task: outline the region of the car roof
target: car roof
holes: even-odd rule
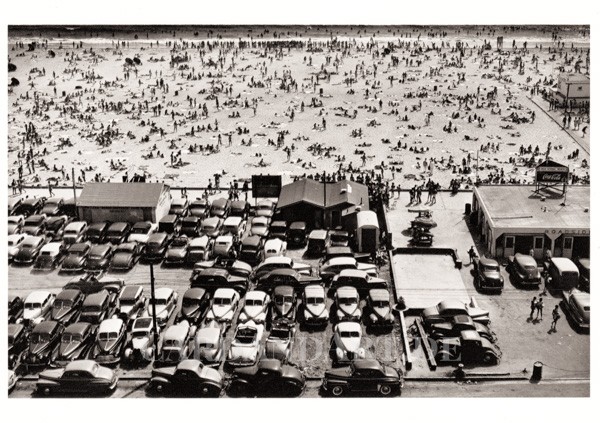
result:
[[[452,318],[453,323],[464,324],[472,324],[473,322],[472,318],[470,316],[466,315],[457,315]]]
[[[122,328],[124,324],[122,320],[117,318],[108,318],[110,319],[106,319],[101,322],[98,331],[101,332],[110,332],[114,331],[119,332]]]
[[[83,372],[93,372],[93,371],[97,365],[97,362],[93,360],[76,360],[67,364],[64,371]]]
[[[242,240],[242,245],[251,246],[256,246],[260,245],[261,241],[261,237],[257,235],[253,235],[247,237]]]
[[[58,300],[72,300],[76,298],[80,295],[81,295],[81,291],[80,291],[76,289],[72,289],[68,288],[70,289],[64,289],[60,292],[57,295],[55,299]]]
[[[24,330],[24,326],[23,324],[19,324],[15,323],[13,324],[9,324],[7,330],[8,337],[9,336],[13,336],[13,337],[17,335]]]
[[[355,287],[347,286],[343,286],[336,289],[336,295],[341,296],[339,295],[350,296],[358,296],[358,292],[356,288]]]
[[[85,333],[91,325],[89,323],[83,322],[77,322],[79,323],[74,323],[70,325],[65,329],[64,333],[71,334],[77,334],[81,335],[85,334]]]
[[[529,264],[531,264],[537,267],[537,263],[535,259],[532,256],[519,253],[516,253],[514,257],[516,261],[517,261],[524,265]]]
[[[366,369],[377,370],[381,369],[381,365],[377,360],[373,359],[355,359],[352,363],[355,369]]]
[[[312,231],[311,231],[308,237],[310,239],[326,239],[328,232],[325,230],[314,230]]]
[[[10,241],[16,240],[20,238],[24,238],[23,239],[28,235],[22,234],[11,234],[10,236],[9,234],[7,239]]]
[[[47,218],[48,217],[44,214],[35,214],[28,216],[25,220],[25,222],[36,221],[46,220]]]
[[[202,288],[188,288],[190,289],[186,290],[183,297],[186,298],[190,298],[194,299],[201,298],[206,294],[206,290]]]
[[[180,323],[171,326],[167,329],[164,336],[164,340],[171,339],[180,340],[186,338],[189,332],[189,326],[185,324]]]
[[[41,250],[39,251],[44,252],[59,252],[62,246],[62,243],[60,242],[52,242],[43,246]]]
[[[93,293],[87,295],[84,301],[84,305],[97,304],[99,304],[103,303],[108,295],[109,295],[107,290],[102,290],[101,291]]]
[[[221,329],[216,327],[207,327],[205,328],[201,328],[197,330],[196,337],[196,341],[199,343],[216,343],[220,340],[221,336]]]
[[[293,269],[287,268],[279,268],[271,270],[268,274],[269,276],[274,275],[280,276],[278,275],[287,276],[292,276],[296,277],[297,273],[297,271]]]
[[[237,216],[230,216],[225,219],[224,224],[225,226],[230,225],[234,225],[236,226],[240,224],[243,220],[241,217]]]
[[[177,370],[183,370],[197,372],[199,368],[203,367],[202,363],[198,360],[194,359],[185,359],[180,362],[176,365]]]
[[[465,331],[461,331],[461,338],[462,338],[466,340],[480,341],[481,340],[481,336],[479,334],[476,330],[463,330]]]
[[[133,285],[128,285],[130,286],[125,286],[122,290],[119,296],[120,299],[136,298],[137,297],[139,292],[143,290],[143,287],[138,285],[139,286]]]
[[[325,294],[325,290],[323,286],[317,284],[313,284],[311,285],[307,285],[304,290],[305,294],[311,296],[324,296]]]
[[[50,292],[46,291],[35,291],[31,293],[26,297],[25,303],[40,303],[44,301],[51,295]]]
[[[52,204],[57,204],[61,202],[64,202],[64,199],[61,197],[51,197],[46,200],[45,205]]]
[[[171,204],[172,205],[183,205],[187,203],[189,201],[185,198],[173,198]]]
[[[294,291],[294,287],[287,285],[279,285],[274,288],[273,293],[274,296],[279,295],[293,295]]]
[[[481,257],[479,260],[482,265],[487,266],[499,266],[498,262],[496,260],[484,257]]]
[[[226,205],[228,201],[228,199],[221,197],[216,199],[215,199],[212,204],[213,207],[222,207]]]
[[[291,263],[292,261],[293,260],[289,257],[283,256],[272,256],[274,257],[269,257],[264,260],[262,264],[282,263]]]
[[[261,359],[258,364],[258,368],[262,370],[266,370],[274,372],[278,372],[280,371],[282,366],[281,362],[277,359],[270,359],[264,358],[266,359]]]
[[[160,232],[158,232],[150,235],[148,239],[148,242],[161,242],[166,238],[168,237],[168,234]]]
[[[268,223],[270,219],[268,217],[264,216],[254,216],[252,220],[252,224],[254,224],[255,222],[266,223],[264,222]]]
[[[210,203],[208,200],[204,199],[196,199],[190,203],[190,206],[207,205],[211,204]]]
[[[453,299],[442,300],[438,305],[438,308],[449,309],[464,309],[465,305],[459,300]]]
[[[116,222],[112,224],[111,224],[109,228],[109,230],[121,230],[125,229],[128,225],[128,223],[124,222]]]
[[[158,298],[167,298],[172,294],[173,290],[173,289],[166,287],[162,287],[155,290],[155,297]]]
[[[357,322],[348,321],[344,322],[341,322],[336,325],[336,331],[357,331],[362,333],[361,325]]]
[[[572,262],[569,258],[561,257],[554,257],[556,258],[551,258],[551,260],[556,267],[562,271],[578,272],[579,270],[573,261]]]
[[[209,276],[218,276],[225,277],[225,278],[229,277],[229,273],[226,269],[216,268],[208,268],[201,270],[201,271],[199,275],[204,276],[208,275]]]
[[[351,269],[344,269],[339,273],[339,277],[358,278],[365,278],[369,277],[367,272],[363,270]]]
[[[582,267],[589,270],[590,266],[590,259],[588,258],[580,258],[576,260],[581,266]]]
[[[142,221],[144,222],[136,222],[133,226],[133,228],[137,229],[140,228],[148,229],[152,227],[152,223],[147,221]]]
[[[241,200],[236,200],[231,202],[231,208],[244,208],[249,204],[247,201]]]
[[[389,301],[390,299],[390,295],[388,291],[382,288],[377,288],[379,289],[371,289],[369,292],[369,297],[374,301]]]
[[[343,264],[356,263],[356,259],[352,257],[334,257],[330,259],[324,264],[329,265],[339,265]]]
[[[218,224],[221,220],[220,218],[216,216],[212,216],[207,218],[202,221],[202,226],[214,226]]]
[[[188,216],[187,216],[182,219],[182,222],[191,222],[196,223],[200,221],[200,217],[192,215]]]
[[[68,224],[65,230],[79,230],[87,225],[87,222],[81,221],[76,221]]]
[[[58,322],[49,320],[45,320],[37,324],[32,331],[32,333],[45,333],[52,332],[59,324]]]
[[[290,224],[290,229],[306,229],[306,223],[302,221],[295,221]]]
[[[577,289],[573,289],[570,294],[579,305],[584,306],[590,307],[591,298],[589,293],[583,292]]]
[[[253,299],[251,300],[255,299],[264,300],[267,296],[267,294],[265,292],[257,290],[253,291],[249,291],[245,294],[245,298],[246,300]]]
[[[232,243],[233,241],[233,236],[231,235],[221,235],[217,237],[215,241],[217,243],[223,242]]]
[[[96,244],[98,245],[93,245],[90,250],[90,254],[96,253],[95,254],[101,253],[105,253],[112,249],[111,245],[107,244]]]
[[[276,246],[280,246],[282,245],[284,241],[281,241],[283,240],[276,238],[272,238],[274,239],[268,239],[265,243],[265,248]]]
[[[43,240],[43,237],[39,236],[27,236],[24,241],[26,243],[32,244],[36,244]]]
[[[283,227],[287,228],[287,222],[282,220],[276,220],[271,223],[271,227]]]
[[[179,218],[179,216],[175,214],[169,214],[167,215],[166,215],[160,219],[159,223],[171,223],[178,220]]]
[[[213,297],[214,298],[218,297],[225,298],[229,298],[233,297],[236,293],[236,291],[232,288],[219,288],[215,290]]]
[[[103,222],[99,222],[91,223],[88,228],[88,230],[91,229],[102,229],[107,227],[110,226],[110,223],[105,221]],[[75,223],[77,223],[76,221]]]
[[[59,215],[57,216],[50,216],[47,221],[48,225],[51,225],[57,222],[62,221],[67,221],[67,219],[68,219],[66,215]]]
[[[189,245],[191,247],[204,247],[208,244],[210,239],[208,236],[204,235],[204,236],[192,238]]]

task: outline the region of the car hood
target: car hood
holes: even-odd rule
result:
[[[41,316],[41,310],[36,308],[34,309],[24,309],[23,314],[23,319],[26,320],[34,320]]]
[[[125,305],[120,305],[119,310],[120,313],[123,314],[128,315],[133,311],[134,307],[134,305],[130,305],[129,304]]]
[[[85,257],[75,256],[69,255],[63,262],[63,267],[68,267],[81,266],[86,261]]]
[[[307,304],[306,306],[306,310],[312,315],[316,317],[317,317],[321,316],[324,312],[326,308],[325,303],[320,303],[322,304]]]
[[[356,352],[360,347],[361,337],[353,337],[349,338],[343,337],[337,337],[339,343],[338,346],[339,347],[347,351],[354,352]]]
[[[258,350],[258,344],[232,344],[230,350],[230,357],[233,359],[254,359],[256,354]]]
[[[172,248],[167,250],[166,257],[169,258],[180,258],[185,256],[186,250],[185,248]]]
[[[73,312],[75,310],[72,308],[61,308],[57,309],[52,309],[51,314],[51,319],[57,321],[59,321],[67,316]]]
[[[97,345],[101,352],[108,353],[109,353],[115,349],[119,342],[119,338],[115,339],[107,340],[99,340],[97,341]]]
[[[30,259],[35,253],[36,255],[36,251],[35,249],[27,248],[24,247],[19,250],[15,257],[15,258],[22,259]]]
[[[271,358],[283,359],[286,355],[286,352],[290,345],[290,339],[282,339],[268,338],[265,345],[265,353],[266,357]]]
[[[50,349],[51,344],[46,342],[41,343],[31,344],[29,346],[29,350],[30,354],[35,355],[45,352]]]
[[[132,344],[132,348],[135,350],[143,350],[147,348],[150,344],[150,338],[146,336],[142,336],[144,337],[136,337],[132,338],[131,342]]]
[[[265,309],[261,306],[245,306],[243,310],[243,311],[248,317],[252,318],[257,316],[261,314],[264,310]]]
[[[284,302],[284,303],[280,305],[276,304],[274,306],[278,313],[283,316],[287,315],[292,310],[293,306],[293,304],[288,302]]]
[[[391,311],[390,307],[373,307],[373,312],[378,316],[382,318],[386,318],[390,313]]]
[[[131,253],[120,252],[120,253],[115,254],[113,258],[113,264],[120,265],[126,265],[132,257]]]
[[[59,349],[59,354],[60,358],[68,358],[83,344],[80,342],[71,342],[67,344],[65,343],[61,343]]]
[[[251,232],[252,235],[259,235],[261,236],[267,233],[268,232],[268,228],[266,227],[252,227],[250,232]]]
[[[484,270],[483,275],[486,279],[495,280],[499,280],[502,278],[500,273],[496,271],[485,271]]]
[[[149,235],[147,234],[130,234],[127,240],[130,242],[146,243],[148,241]]]
[[[213,305],[211,309],[212,312],[215,318],[219,318],[223,317],[230,312],[233,312],[233,309],[231,305]]]
[[[355,313],[358,308],[358,304],[339,304],[338,308],[342,313],[346,315],[351,316]]]

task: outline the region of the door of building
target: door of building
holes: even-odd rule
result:
[[[544,237],[542,236],[538,236],[534,237],[534,244],[533,248],[534,252],[534,258],[538,259],[542,259],[543,257],[544,243]]]
[[[569,237],[565,236],[564,238],[563,247],[563,252],[562,256],[567,258],[571,258],[572,257],[573,249],[573,237]]]
[[[513,236],[507,235],[509,236],[505,236],[504,251],[504,257],[507,258],[514,255],[515,243],[515,237]]]

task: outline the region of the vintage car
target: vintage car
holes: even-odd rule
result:
[[[58,216],[53,216],[48,219],[45,232],[47,238],[53,241],[62,241],[65,229],[68,224],[71,220],[68,216],[64,215]]]
[[[29,341],[29,332],[23,324],[12,323],[7,326],[8,344],[8,368],[13,369],[16,367],[24,351],[27,349]]]
[[[571,290],[562,292],[562,301],[561,303],[566,313],[580,330],[590,330],[590,309],[591,297],[589,293],[581,291],[575,288]]]
[[[252,266],[245,262],[233,258],[221,257],[215,257],[213,260],[198,262],[194,265],[193,270],[192,279],[204,269],[218,269],[225,270],[232,276],[248,279],[252,273]]]
[[[231,288],[218,288],[214,293],[211,304],[211,306],[206,316],[206,322],[215,321],[222,324],[230,325],[232,321],[240,300],[240,296],[238,292]]]
[[[111,224],[110,222],[99,222],[90,224],[87,230],[86,234],[89,241],[95,244],[99,244],[105,241],[106,234]]]
[[[79,243],[71,244],[68,248],[66,256],[61,265],[60,272],[79,272],[83,271],[92,246],[90,242]]]
[[[181,361],[191,357],[193,353],[194,345],[193,339],[195,335],[196,327],[191,325],[186,319],[167,328],[163,336],[162,345],[159,354],[159,358],[154,363],[154,367],[175,365]]]
[[[295,324],[296,314],[296,305],[297,299],[296,292],[293,286],[287,285],[279,285],[274,288],[272,295],[272,300],[271,323],[273,324],[277,323],[292,326]]]
[[[154,301],[156,312],[156,319],[159,326],[164,327],[175,312],[177,308],[178,294],[173,289],[166,287],[162,287],[155,290],[155,296]],[[151,298],[144,313],[144,317],[152,317],[154,312],[153,302]]]
[[[481,290],[501,292],[504,286],[504,279],[501,273],[499,264],[496,260],[483,257],[481,258],[475,259],[475,287]]]
[[[40,213],[45,203],[46,199],[45,197],[33,197],[24,199],[18,207],[14,211],[14,215],[22,215],[25,217],[38,213]]]
[[[167,249],[164,260],[164,265],[180,265],[185,263],[186,257],[188,252],[189,242],[189,238],[186,236],[178,236],[173,239]]]
[[[44,214],[35,214],[26,218],[24,222],[23,231],[26,234],[32,236],[40,236],[44,235],[47,223],[47,216]]]
[[[365,270],[345,269],[334,276],[331,282],[331,287],[334,288],[342,286],[351,286],[357,289],[362,295],[366,294],[369,290],[378,288],[383,289],[387,289],[387,280],[369,275]]]
[[[180,220],[181,224],[180,235],[189,237],[191,238],[200,236],[201,232],[201,224],[202,220],[196,216],[188,216]]]
[[[23,300],[20,296],[9,294],[8,299],[8,323],[15,323],[19,319],[20,319],[23,314],[24,304]]]
[[[144,221],[142,222],[137,222],[133,225],[129,234],[127,238],[127,242],[135,242],[143,245],[147,243],[149,236],[157,231],[158,225],[148,221]]]
[[[152,392],[161,394],[168,393],[178,395],[198,395],[203,396],[218,397],[224,387],[224,383],[221,375],[216,369],[203,365],[201,361],[194,359],[187,359],[182,361],[175,366],[156,369],[152,370],[152,378],[150,382],[149,388]]]
[[[62,288],[65,289],[77,289],[81,291],[86,295],[97,293],[103,290],[106,290],[116,295],[125,285],[124,279],[107,276],[98,277],[96,274],[86,274],[81,276],[73,278]]]
[[[210,304],[210,295],[208,291],[202,288],[189,288],[183,296],[181,309],[177,321],[186,320],[191,324],[196,325],[200,324],[208,311]]]
[[[126,346],[125,347],[123,355],[124,361],[131,365],[142,365],[151,362],[154,358],[155,347],[154,342],[155,335],[152,318],[148,317],[137,317],[131,325],[131,337]],[[157,326],[157,337],[160,333],[160,327]]]
[[[217,217],[210,217],[203,220],[201,226],[201,233],[211,238],[215,238],[220,235],[223,222],[223,220]]]
[[[90,357],[99,363],[109,365],[120,363],[122,352],[126,344],[127,336],[126,325],[121,319],[115,318],[110,318],[101,322],[98,329],[94,346],[90,355]]]
[[[305,263],[296,263],[291,257],[278,256],[276,257],[271,257],[267,258],[255,268],[253,275],[254,280],[258,280],[264,275],[276,269],[292,269],[301,274],[310,275],[312,274],[312,265]]]
[[[270,219],[267,217],[256,216],[258,217],[253,217],[251,221],[250,234],[251,235],[259,236],[265,239],[269,234]]]
[[[163,259],[168,247],[168,245],[171,239],[170,235],[162,232],[158,232],[150,235],[147,242],[142,254],[142,260],[149,263],[159,263]]]
[[[238,322],[245,323],[251,321],[257,324],[265,324],[269,310],[270,298],[268,294],[262,291],[248,291],[245,296],[243,307],[238,318]]]
[[[248,367],[236,368],[233,372],[231,382],[228,389],[228,393],[232,395],[261,395],[281,397],[290,396],[298,396],[303,392],[305,385],[305,376],[298,368],[287,364],[282,364],[278,359],[269,359],[263,358],[255,365]]]
[[[223,357],[224,347],[224,333],[225,327],[214,320],[197,329],[195,340],[195,347],[194,351],[195,357],[199,359],[204,363],[211,365],[219,365]]]
[[[7,244],[8,250],[8,260],[10,263],[18,253],[20,248],[27,236],[28,235],[22,234],[13,234],[8,236],[8,240]]]
[[[190,216],[197,217],[201,219],[208,217],[211,204],[209,200],[203,199],[197,199],[199,200],[192,201],[189,206],[189,212]]]
[[[362,311],[360,307],[360,297],[356,288],[349,286],[342,286],[337,289],[334,295],[334,299],[336,314],[336,318],[338,322],[345,321],[360,321],[362,315]]]
[[[206,236],[199,236],[191,239],[188,248],[188,252],[185,261],[187,265],[193,265],[198,262],[210,260],[212,256],[212,252],[214,243],[213,239]]]
[[[430,326],[431,324],[449,322],[454,316],[461,315],[470,316],[473,320],[473,321],[488,325],[490,321],[489,312],[478,307],[476,305],[472,300],[470,304],[465,304],[458,300],[445,300],[432,307],[425,308],[422,313],[423,322],[426,327]]]
[[[393,326],[394,322],[394,317],[392,311],[390,294],[387,289],[378,288],[369,290],[367,298],[366,315],[366,323],[369,328],[389,328]]]
[[[437,340],[437,350],[435,354],[435,358],[438,365],[454,363],[495,365],[499,362],[501,355],[499,348],[488,340],[481,337],[477,331],[471,330],[466,330],[461,332],[459,337],[449,338],[442,338]]]
[[[284,256],[287,250],[287,243],[278,238],[274,238],[266,241],[264,245],[264,259],[271,257]]]
[[[113,251],[113,256],[109,268],[110,270],[119,271],[127,271],[132,269],[139,260],[141,256],[142,250],[142,245],[134,242],[128,242],[116,246]]]
[[[65,368],[47,370],[40,373],[36,386],[37,392],[47,395],[65,394],[104,394],[115,390],[118,382],[118,377],[116,372],[108,368],[101,366],[93,360],[77,360],[69,363]]]
[[[23,215],[11,215],[13,216],[8,216],[7,223],[7,234],[10,235],[15,234],[22,233],[22,231],[24,223],[24,219],[25,219]]]
[[[66,226],[63,233],[63,242],[67,245],[82,243],[86,240],[87,236],[88,224],[84,221],[73,221]]]
[[[291,351],[294,339],[295,327],[287,325],[286,323],[281,323],[277,322],[272,326],[265,344],[264,357],[277,359],[284,363],[288,362],[291,355]]]
[[[131,225],[126,222],[117,222],[111,224],[108,229],[105,237],[105,241],[112,244],[117,245],[126,241],[131,231]]]
[[[329,312],[327,308],[325,290],[322,285],[312,284],[305,287],[304,289],[302,301],[303,301],[303,323],[307,326],[318,326],[322,327],[327,325],[329,318]]]
[[[221,219],[225,219],[228,215],[231,207],[231,201],[225,198],[218,198],[214,200],[210,208],[210,217],[217,217]]]
[[[189,212],[189,203],[187,198],[173,198],[171,204],[169,211],[169,214],[178,216],[183,217],[187,216]]]
[[[323,379],[322,388],[325,393],[338,397],[348,393],[378,393],[382,396],[399,395],[401,394],[402,381],[398,371],[388,366],[383,365],[375,359],[356,359],[347,367],[327,370]]]
[[[283,241],[287,241],[287,237],[288,229],[287,222],[282,220],[279,220],[271,222],[269,233],[270,238],[275,238],[279,239]]]
[[[235,331],[234,337],[230,346],[226,361],[227,365],[234,367],[243,366],[251,366],[257,363],[262,354],[261,342],[264,331],[264,325],[255,323],[250,321],[246,323],[239,323]]]
[[[243,239],[241,243],[239,258],[244,261],[250,264],[255,265],[262,261],[262,257],[264,245],[264,239],[257,235],[252,235]]]
[[[64,246],[61,242],[50,242],[52,243],[45,244],[42,248],[34,263],[33,268],[37,270],[51,270],[58,267],[62,262],[65,256],[66,250]]]
[[[85,296],[79,289],[64,289],[59,293],[57,294],[52,306],[50,319],[56,321],[57,321],[65,325],[76,322],[79,317]]]
[[[56,356],[64,326],[57,322],[47,320],[36,325],[30,333],[28,349],[24,353],[22,359],[22,363],[26,371],[48,365]]]
[[[333,230],[329,232],[330,244],[331,247],[345,247],[349,246],[350,239],[350,235],[347,231],[339,230]]]
[[[360,347],[362,336],[362,329],[359,322],[344,321],[335,325],[334,332],[332,350],[333,359],[335,364],[346,363],[358,358],[365,358],[365,349]]]
[[[288,245],[295,248],[304,247],[307,242],[307,230],[306,223],[301,221],[297,221],[291,223],[289,227],[287,238]]]
[[[142,286],[138,285],[130,285],[122,288],[119,293],[118,300],[118,305],[116,313],[119,318],[125,322],[128,322],[132,319],[136,318],[145,308],[147,301],[146,297],[144,295],[144,290]]]
[[[447,337],[460,337],[461,331],[469,330],[478,332],[481,337],[488,340],[490,342],[494,343],[498,340],[495,334],[487,325],[478,322],[474,322],[470,316],[464,315],[458,315],[453,317],[449,322],[437,323],[430,325],[429,329],[430,335],[433,339],[437,339]]]
[[[590,258],[579,258],[574,261],[576,265],[579,270],[580,277],[579,282],[579,288],[584,291],[590,293]]]
[[[47,199],[44,205],[41,210],[41,213],[45,214],[48,216],[54,216],[58,215],[61,211],[64,203],[64,199],[60,197],[52,197]]]
[[[19,378],[16,374],[14,370],[9,369],[8,372],[8,393],[10,394],[16,386]]]
[[[240,217],[245,220],[248,218],[250,210],[250,205],[247,201],[243,200],[235,200],[231,202],[231,206],[229,216],[235,216]]]
[[[307,247],[306,254],[311,257],[318,257],[322,255],[330,245],[329,232],[326,230],[319,229],[315,229],[310,232],[307,238]]]
[[[191,281],[191,287],[197,287],[206,289],[212,291],[218,288],[231,288],[243,294],[248,289],[248,282],[246,278],[232,275],[225,269],[213,268],[209,268],[207,269],[202,269],[198,271],[195,270],[192,274]]]
[[[173,214],[169,214],[162,217],[158,224],[158,232],[168,234],[166,235],[174,236],[178,234],[181,226],[181,219],[179,215]]]
[[[7,211],[9,216],[14,214],[23,202],[23,197],[17,196],[9,196],[8,199],[8,207]]]
[[[509,257],[509,262],[507,269],[514,281],[525,287],[538,287],[541,283],[541,275],[538,268],[536,260],[531,256],[518,253],[514,256]]]
[[[358,262],[354,257],[335,257],[323,263],[320,268],[319,275],[324,281],[330,281],[343,270],[349,269],[350,270],[360,270],[364,271],[371,276],[377,277],[377,265],[368,263],[364,263]]]
[[[26,326],[36,325],[41,322],[50,317],[53,303],[55,299],[55,295],[47,291],[34,291],[27,296],[24,302],[22,321]]]
[[[29,264],[34,262],[39,254],[42,248],[46,243],[46,239],[41,236],[27,236],[21,245],[17,253],[13,258],[13,264]]]
[[[104,320],[110,318],[115,313],[116,309],[117,296],[114,292],[112,293],[107,290],[101,290],[101,291],[87,295],[81,308],[81,313],[79,319],[82,322],[87,322],[95,325],[99,324]]]
[[[56,357],[51,364],[52,366],[63,367],[72,361],[76,360],[85,359],[93,346],[95,341],[96,333],[96,327],[90,323],[81,322],[71,324],[65,328],[62,334],[60,343]]]
[[[85,271],[90,272],[99,272],[103,271],[107,269],[112,259],[113,253],[113,247],[109,244],[103,244],[99,245],[93,245],[90,250],[89,254],[85,263]]]
[[[255,212],[255,216],[263,217],[272,218],[275,212],[276,207],[277,203],[267,199],[259,201],[256,207]]]
[[[235,237],[230,235],[219,235],[215,240],[213,247],[213,255],[216,257],[235,258],[236,254],[237,241]]]
[[[230,216],[225,219],[223,223],[222,231],[222,235],[232,235],[234,238],[241,239],[246,229],[246,223],[241,217],[235,216]]]

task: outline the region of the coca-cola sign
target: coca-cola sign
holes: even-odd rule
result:
[[[539,166],[536,170],[536,181],[543,183],[560,183],[567,182],[569,174],[569,169],[565,166]]]

